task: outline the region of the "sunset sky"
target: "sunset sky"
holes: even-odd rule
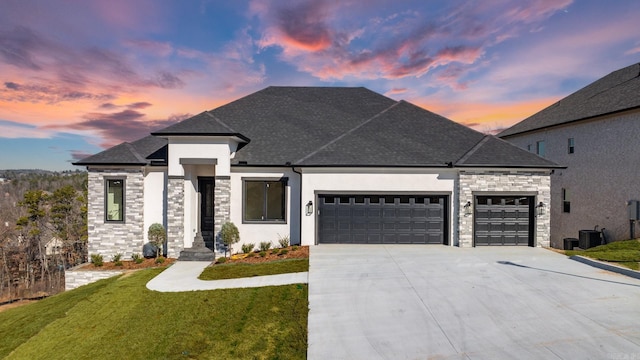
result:
[[[640,0],[575,0],[382,1],[376,0],[336,1],[95,0],[1,0],[0,11],[0,169],[41,168],[51,170],[75,169],[71,162],[124,141],[134,141],[152,131],[272,85],[303,86],[363,86],[398,100],[408,101],[485,133],[508,127],[612,71],[640,61]]]

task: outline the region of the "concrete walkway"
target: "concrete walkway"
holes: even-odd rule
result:
[[[261,276],[246,278],[218,280],[201,280],[197,278],[202,272],[211,262],[203,261],[178,261],[147,283],[146,287],[151,290],[162,292],[174,292],[195,291],[238,288],[244,288],[287,285],[291,284],[308,283],[308,272],[291,273],[275,275]]]

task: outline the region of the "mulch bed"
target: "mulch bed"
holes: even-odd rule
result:
[[[258,252],[254,252],[252,257],[248,257],[237,259],[227,259],[226,263],[247,263],[251,264],[262,263],[278,260],[288,259],[292,259],[309,258],[309,246],[298,246],[296,250],[292,250],[293,248],[291,246],[285,249],[288,251],[286,254],[280,254],[281,249],[272,249],[266,252],[266,256],[261,257]],[[274,250],[278,252],[274,254]]]
[[[136,270],[149,268],[162,267],[168,266],[176,261],[176,259],[170,258],[166,258],[163,263],[156,264],[156,258],[152,258],[148,259],[144,259],[144,261],[137,265],[134,261],[122,261],[122,266],[116,266],[114,262],[104,262],[103,266],[97,267],[90,263],[83,265],[76,270],[89,271],[94,271],[117,270]]]

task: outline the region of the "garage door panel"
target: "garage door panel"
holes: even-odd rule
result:
[[[446,242],[446,210],[448,196],[444,195],[433,196],[395,195],[319,195],[318,238],[319,243],[357,243],[422,244],[431,243],[442,244]]]
[[[532,241],[532,213],[531,204],[534,204],[533,197],[529,196],[477,196],[475,200],[476,204],[474,226],[474,237],[475,245],[529,245]]]

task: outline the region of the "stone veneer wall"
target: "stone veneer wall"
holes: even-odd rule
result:
[[[104,279],[119,275],[125,272],[117,270],[107,271],[76,270],[71,269],[66,271],[65,272],[65,290],[71,290],[79,287],[85,285]]]
[[[222,249],[224,246],[220,237],[220,231],[223,224],[230,220],[230,201],[231,183],[230,176],[218,176],[215,178],[214,197],[214,230],[216,242],[216,249]]]
[[[178,258],[180,253],[184,248],[184,177],[175,177],[169,176],[167,187],[167,256],[171,258]]]
[[[93,170],[88,173],[88,255],[97,254],[103,255],[105,261],[109,261],[114,254],[122,254],[124,259],[130,259],[133,253],[142,254],[142,249],[144,242],[144,198],[144,176],[140,167],[133,169]],[[105,222],[105,178],[120,178],[125,179],[125,222]]]
[[[459,203],[458,207],[459,231],[459,243],[461,247],[473,247],[473,216],[464,217],[464,204],[468,201],[473,201],[473,196],[485,193],[537,193],[535,202],[543,202],[547,207],[544,215],[535,217],[536,224],[535,233],[535,246],[549,247],[550,243],[550,214],[549,210],[550,198],[550,176],[547,172],[515,171],[461,171],[459,177]]]

